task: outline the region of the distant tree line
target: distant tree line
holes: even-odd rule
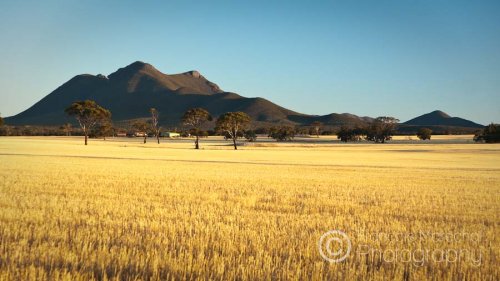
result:
[[[377,118],[367,126],[358,126],[352,127],[342,126],[337,135],[337,138],[344,142],[348,142],[359,141],[363,139],[374,142],[379,143],[384,143],[387,141],[391,140],[395,132],[399,120],[393,117],[382,116]]]
[[[249,130],[248,127],[251,122],[250,116],[243,112],[227,112],[218,117],[215,122],[215,127],[213,131],[207,131],[203,130],[207,122],[213,121],[212,117],[208,111],[202,108],[194,108],[186,111],[182,118],[182,123],[188,130],[184,135],[194,136],[195,149],[200,149],[200,138],[210,134],[221,134],[228,140],[232,140],[234,149],[237,149],[237,140],[242,137],[251,142],[257,140],[257,134],[266,134],[277,141],[292,141],[297,134],[306,134],[319,136],[322,131],[323,123],[316,121],[305,127],[298,127],[287,125]],[[80,129],[76,131],[69,122],[60,127],[56,134],[61,135],[84,135],[84,145],[88,145],[88,137],[101,137],[105,140],[107,136],[114,136],[117,131],[111,120],[111,112],[91,100],[73,102],[65,111],[69,116],[73,116],[79,125]],[[359,127],[352,128],[342,127],[337,133],[340,141],[358,141],[362,139],[383,143],[391,138],[394,133],[398,120],[392,117],[379,117],[368,126],[363,128]],[[159,124],[159,113],[154,107],[149,110],[150,118],[137,120],[131,125],[132,129],[139,133],[145,144],[149,135],[156,137],[158,145],[160,141],[161,128]]]
[[[66,136],[67,132],[62,127],[52,126],[33,126],[29,125],[19,126],[12,126],[4,123],[4,126],[0,126],[0,136]],[[71,128],[71,134],[77,136],[84,136],[80,129]]]
[[[69,116],[73,116],[79,125],[84,137],[84,144],[87,145],[89,136],[103,137],[105,140],[106,136],[115,135],[115,129],[112,124],[111,117],[111,112],[91,100],[73,102],[65,111]],[[251,119],[245,112],[228,112],[221,115],[216,121],[215,131],[228,136],[233,142],[234,149],[237,149],[237,139],[243,136],[252,141],[256,139],[256,134],[247,131],[247,126],[251,123]],[[189,135],[195,136],[195,149],[199,149],[199,143],[200,137],[205,136],[206,132],[201,129],[206,122],[213,120],[209,112],[202,108],[194,108],[186,111],[182,118],[183,125],[189,128]],[[132,124],[132,128],[139,133],[144,138],[142,142],[146,143],[149,134],[153,134],[157,140],[158,145],[160,141],[161,128],[159,125],[159,112],[154,108],[150,108],[150,119],[146,120],[137,120]],[[61,128],[65,135],[71,135],[72,129],[70,124],[65,124]]]
[[[499,124],[492,123],[487,126],[480,132],[476,133],[474,137],[474,141],[478,142],[493,143],[500,143],[500,124]]]
[[[200,138],[216,135],[222,135],[226,139],[232,141],[233,146],[236,150],[238,139],[243,138],[250,142],[256,141],[258,135],[264,135],[277,141],[292,141],[298,135],[315,135],[318,139],[320,135],[336,135],[341,142],[355,142],[363,140],[372,141],[378,143],[384,143],[392,139],[393,135],[397,134],[399,120],[393,117],[383,116],[377,118],[368,124],[357,124],[350,126],[342,126],[338,129],[328,128],[318,121],[314,121],[307,126],[282,125],[249,129],[251,118],[245,112],[228,112],[221,115],[215,120],[214,130],[206,129],[214,119],[208,111],[202,108],[193,108],[186,111],[182,117],[182,123],[184,130],[173,130],[185,137],[189,136],[194,137],[194,149],[200,149]],[[111,112],[91,100],[73,102],[65,111],[70,116],[75,118],[79,126],[75,128],[70,122],[59,127],[33,126],[5,126],[4,121],[0,116],[0,135],[29,135],[84,136],[84,145],[88,144],[88,138],[104,138],[116,135],[120,133],[134,131],[134,136],[142,137],[145,144],[148,137],[155,137],[159,145],[162,134],[162,129],[160,125],[160,112],[154,108],[149,109],[150,118],[142,118],[130,123],[128,130],[114,126],[111,119]],[[499,142],[500,124],[491,124],[482,131],[475,134],[474,140],[480,142]],[[434,132],[428,128],[418,128],[417,137],[422,140],[430,140]]]

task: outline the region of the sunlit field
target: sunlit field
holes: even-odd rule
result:
[[[146,145],[139,139],[90,140],[88,147],[78,137],[2,137],[0,144],[0,279],[18,280],[59,279],[74,280],[105,279],[136,280],[339,280],[389,280],[498,280],[500,271],[500,145],[467,143],[472,139],[443,137],[430,142],[400,139],[387,144],[354,143],[345,145],[327,138],[283,144],[267,141],[242,146],[236,151],[221,139],[201,139],[201,150],[194,150],[191,140],[165,140],[159,146],[151,139]],[[345,244],[325,245],[318,242],[325,232],[341,229],[353,243],[349,255],[342,261],[327,261],[320,253],[320,247],[331,258],[338,249],[346,253]]]

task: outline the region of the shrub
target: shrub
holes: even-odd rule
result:
[[[417,137],[421,140],[429,140],[431,139],[432,131],[431,129],[427,128],[421,128],[417,133]]]

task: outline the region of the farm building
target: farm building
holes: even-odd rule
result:
[[[175,138],[180,137],[180,134],[175,132],[163,132],[162,135],[164,137]]]
[[[147,133],[145,132],[131,132],[127,133],[127,136],[130,137],[143,137],[147,136]]]

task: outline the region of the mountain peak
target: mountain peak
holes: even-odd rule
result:
[[[440,110],[436,110],[427,114],[433,116],[434,116],[442,118],[451,118],[451,116],[444,112]]]
[[[408,125],[421,126],[449,126],[462,127],[479,128],[483,125],[472,122],[472,121],[457,117],[452,117],[446,113],[439,110],[435,110],[435,111],[422,115],[407,121],[402,124]]]
[[[136,61],[132,63],[123,68],[121,68],[117,71],[124,70],[133,71],[135,72],[143,70],[156,70],[151,64],[140,61]]]
[[[140,61],[136,61],[124,67],[119,69],[115,72],[107,76],[111,79],[127,79],[141,72],[144,73],[153,73],[160,72],[156,69],[150,64]]]

